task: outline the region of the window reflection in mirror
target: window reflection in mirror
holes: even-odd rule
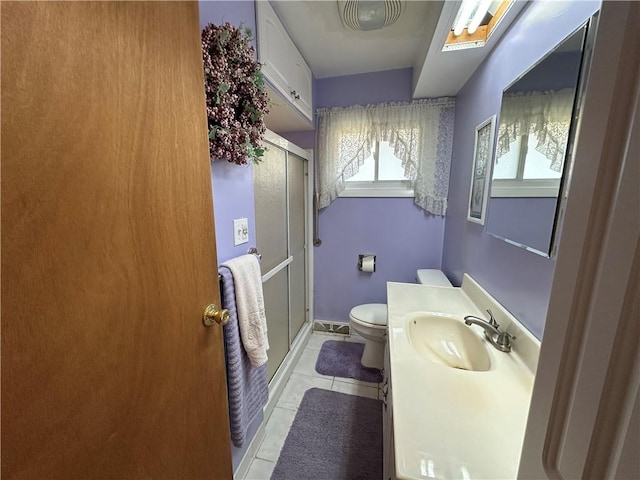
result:
[[[494,158],[487,228],[489,234],[539,254],[548,256],[551,249],[558,199],[567,153],[571,126],[581,70],[586,29],[585,25],[569,37],[507,88],[503,93]]]

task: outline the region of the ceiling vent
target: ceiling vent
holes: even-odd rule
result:
[[[403,4],[403,0],[382,0],[374,1],[352,0],[337,0],[338,8],[341,19],[346,27],[352,30],[359,31],[366,31],[379,29],[390,25],[396,22],[401,15]]]

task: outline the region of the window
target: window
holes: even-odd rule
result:
[[[349,188],[348,194],[359,196],[411,196],[413,191],[413,197],[416,205],[434,215],[444,216],[446,211],[453,132],[455,100],[450,98],[416,100],[408,103],[398,103],[317,109],[317,150],[316,205],[318,210],[326,207]],[[404,180],[388,180],[388,171],[380,167],[388,156],[383,151],[383,140],[393,144],[394,156],[404,170]],[[373,164],[374,175],[367,180],[352,179],[359,171],[365,160]],[[374,154],[372,161],[367,158]]]
[[[414,195],[410,180],[405,177],[405,173],[400,160],[394,154],[394,149],[386,142],[375,142],[373,152],[359,168],[358,172],[345,181],[345,189],[340,196],[357,197],[399,197],[406,196],[410,197]]]

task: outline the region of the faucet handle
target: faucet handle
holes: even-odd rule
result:
[[[488,309],[486,310],[489,315],[489,324],[497,328],[499,327],[499,325],[495,319],[491,311],[491,310]]]
[[[500,332],[495,341],[495,343],[501,351],[507,352],[511,350],[511,340],[515,340],[517,336],[515,336],[510,333],[505,331],[506,332]]]

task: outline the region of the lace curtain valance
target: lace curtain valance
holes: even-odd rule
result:
[[[533,92],[506,94],[501,108],[496,159],[510,151],[510,144],[523,134],[535,134],[537,141],[536,149],[551,160],[551,169],[560,172],[563,164],[567,142],[575,95],[575,90],[570,88],[557,91]]]
[[[438,215],[444,215],[446,211],[453,133],[455,100],[450,98],[418,100],[410,103],[394,103],[343,108],[318,109],[318,146],[317,207],[321,209],[329,205],[345,188],[345,181],[357,173],[360,167],[371,154],[375,141],[388,142],[393,149],[395,156],[401,160],[406,178],[411,181],[415,197],[415,203],[428,212]]]

